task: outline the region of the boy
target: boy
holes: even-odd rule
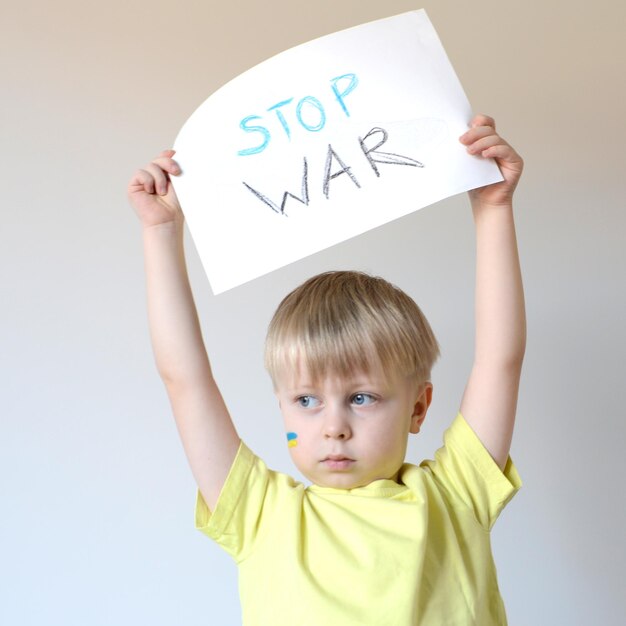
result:
[[[509,456],[525,342],[525,314],[511,199],[523,167],[521,158],[496,132],[493,119],[478,115],[460,140],[471,154],[497,159],[505,181],[469,192],[477,235],[475,359],[459,412],[434,459],[417,466],[403,463],[409,434],[420,430],[432,398],[430,371],[439,349],[428,323],[410,297],[385,281],[354,272],[332,272],[312,278],[284,299],[270,324],[265,357],[285,423],[290,454],[299,470],[314,484],[307,488],[285,475],[271,471],[240,441],[212,375],[186,274],[183,249],[183,216],[168,177],[181,171],[167,150],[130,180],[129,197],[143,225],[150,326],[157,365],[167,389],[184,447],[199,489],[195,525],[221,544],[239,564],[243,623],[248,626],[319,626],[498,625],[507,624],[490,550],[489,531],[500,511],[521,485]]]

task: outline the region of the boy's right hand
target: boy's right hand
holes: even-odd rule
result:
[[[170,223],[183,223],[184,217],[178,200],[169,176],[181,174],[181,170],[178,164],[173,160],[174,150],[165,150],[143,169],[139,169],[130,180],[127,191],[129,200],[145,228]]]

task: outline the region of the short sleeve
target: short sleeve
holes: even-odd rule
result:
[[[256,540],[258,527],[257,520],[262,509],[268,482],[269,471],[265,465],[242,441],[213,511],[210,510],[200,492],[198,490],[195,511],[195,524],[196,528],[219,544],[237,561],[243,559]]]
[[[501,511],[520,488],[522,483],[512,460],[508,459],[505,468],[501,470],[462,415],[458,414],[453,423],[444,435],[444,445],[436,452],[434,461],[424,461],[420,466],[432,474],[434,479],[445,493],[452,506],[470,508],[480,525],[487,530],[491,529]]]

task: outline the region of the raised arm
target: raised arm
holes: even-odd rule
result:
[[[526,327],[523,288],[516,239],[512,201],[512,197],[523,168],[523,160],[496,132],[494,119],[478,115],[472,122],[470,130],[459,139],[472,154],[496,159],[505,181],[469,192],[476,229],[475,356],[472,370],[461,403],[461,413],[501,468],[506,464],[512,439],[520,378],[526,340]]]
[[[187,274],[183,245],[184,217],[168,176],[180,173],[179,165],[172,159],[175,151],[167,150],[143,169],[136,172],[128,185],[128,197],[142,223],[149,321],[152,343],[158,371],[166,387],[182,442],[196,482],[208,506],[213,509],[239,446],[239,439],[221,395],[212,375]]]

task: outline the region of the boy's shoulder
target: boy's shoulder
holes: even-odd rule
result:
[[[444,432],[443,444],[436,452],[433,460],[425,460],[417,467],[408,465],[408,471],[403,474],[403,480],[413,485],[420,484],[425,475],[452,507],[470,509],[481,525],[490,530],[501,511],[523,485],[513,461],[509,458],[504,470],[499,467],[460,412],[449,428]]]

